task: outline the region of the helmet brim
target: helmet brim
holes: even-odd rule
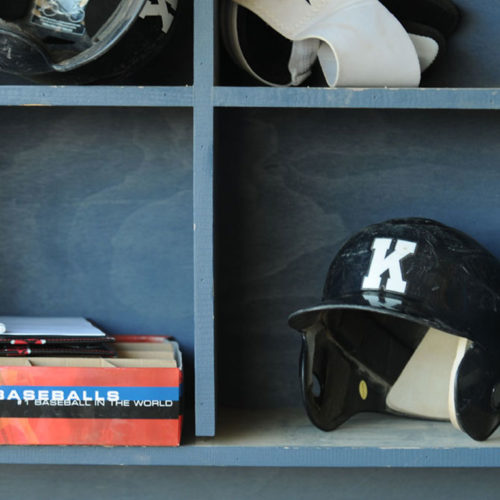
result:
[[[444,321],[437,320],[435,311],[425,310],[425,305],[420,302],[415,303],[409,298],[391,294],[387,294],[381,297],[378,292],[365,292],[341,297],[334,300],[329,300],[308,308],[300,309],[291,314],[288,319],[289,326],[299,331],[303,332],[316,323],[323,312],[328,311],[346,309],[351,309],[382,314],[403,319],[426,326],[435,328],[454,335],[470,338],[468,332],[454,326],[450,318]]]

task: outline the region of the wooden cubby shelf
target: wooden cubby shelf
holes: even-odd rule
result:
[[[500,137],[500,33],[489,17],[489,1],[458,0],[463,11],[475,9],[477,15],[450,42],[449,55],[429,86],[414,89],[267,88],[246,82],[238,86],[219,66],[230,64],[219,41],[215,4],[207,0],[193,0],[193,67],[171,85],[36,86],[9,82],[0,87],[0,122],[3,122],[3,141],[0,149],[0,222],[2,212],[20,221],[10,240],[0,241],[0,303],[17,309],[4,314],[30,313],[39,296],[50,297],[50,314],[96,314],[110,333],[156,333],[163,328],[176,337],[185,353],[187,403],[194,414],[194,426],[187,426],[180,448],[0,447],[0,464],[283,466],[285,467],[500,467],[500,436],[478,444],[447,423],[360,414],[333,433],[322,433],[306,419],[298,390],[299,335],[287,326],[287,314],[318,301],[326,269],[342,239],[368,224],[392,216],[430,216],[468,232],[500,257],[498,137]],[[69,276],[60,296],[54,295],[57,285],[46,277],[56,270],[56,276]],[[84,277],[92,283],[86,290],[116,292],[116,297],[84,294]],[[76,272],[65,252],[73,249],[84,271]],[[82,299],[81,310],[67,298],[74,289]],[[29,129],[50,130],[46,143]],[[2,184],[20,193],[16,198],[2,192]],[[12,288],[6,288],[1,280],[3,267]],[[17,279],[21,286],[14,302],[12,291]],[[109,281],[103,281],[102,269],[109,270]],[[62,264],[57,275],[54,253]],[[53,238],[33,227],[52,231]],[[144,257],[158,251],[150,263]]]

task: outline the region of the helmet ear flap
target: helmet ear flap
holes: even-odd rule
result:
[[[487,352],[478,345],[469,342],[462,359],[457,368],[455,375],[450,384],[450,418],[454,426],[466,433],[472,438],[479,441],[485,440],[500,426],[500,407],[498,399],[498,393],[500,382],[500,369]]]
[[[308,416],[314,425],[323,430],[328,431],[335,429],[354,415],[361,412],[382,412],[385,408],[385,400],[390,385],[379,379],[375,380],[371,373],[364,367],[358,363],[338,344],[331,337],[323,328],[315,326],[309,329],[302,337],[302,349],[300,359],[300,375],[303,400]]]

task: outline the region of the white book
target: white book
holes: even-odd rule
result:
[[[96,337],[102,337],[106,334],[93,325],[87,319],[80,317],[35,317],[13,316],[0,316],[0,324],[5,325],[5,332],[0,332],[6,335],[19,336],[46,337],[68,336],[73,337],[83,336]]]

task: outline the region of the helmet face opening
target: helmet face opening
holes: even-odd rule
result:
[[[470,340],[407,320],[369,311],[338,309],[322,313],[322,320],[304,332],[300,364],[303,399],[308,414],[315,425],[324,430],[333,430],[359,412],[384,412],[411,417],[448,421],[475,439],[486,439],[500,423],[500,414],[493,398],[496,383],[500,388],[498,370],[486,369],[491,362],[480,348],[472,344]]]
[[[459,338],[414,322],[369,311],[337,309],[323,313],[321,322],[305,332],[302,356],[303,390],[306,405],[313,405],[313,410],[309,409],[323,429],[333,429],[353,414],[364,411],[387,411],[393,413],[445,420],[449,418],[449,389]]]
[[[356,413],[366,411],[380,411],[407,416],[449,421],[476,440],[486,439],[500,423],[500,314],[500,264],[492,255],[465,234],[436,222],[425,219],[398,219],[370,226],[353,237],[341,248],[331,264],[325,284],[322,303],[296,312],[289,317],[289,325],[303,333],[303,345],[301,357],[302,390],[307,412],[314,424],[325,430],[332,430]]]

